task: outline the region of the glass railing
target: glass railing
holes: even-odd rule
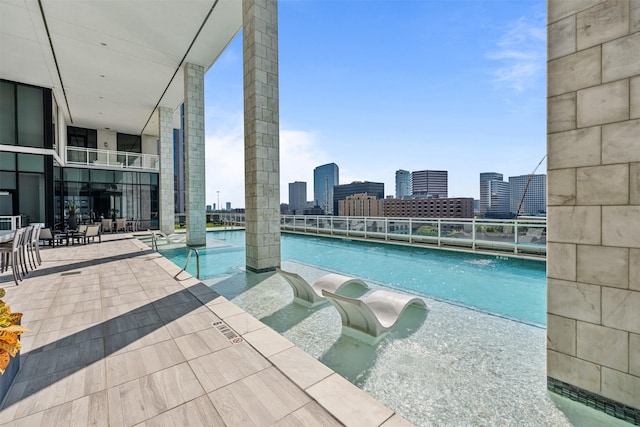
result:
[[[159,171],[159,156],[157,155],[97,149],[76,147],[67,147],[67,164],[72,165],[78,165],[102,167],[110,167],[130,169],[152,170]]]
[[[474,250],[496,250],[517,253],[546,255],[546,237],[547,223],[546,218],[532,218],[511,220],[501,219],[409,218],[353,217],[294,215],[281,215],[281,230],[314,234],[359,238],[439,246],[464,247]],[[245,214],[221,213],[220,218],[223,223],[244,224]]]

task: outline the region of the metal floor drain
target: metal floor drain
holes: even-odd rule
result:
[[[73,271],[69,272],[61,273],[61,276],[65,276],[81,274],[81,271]]]
[[[220,333],[222,333],[228,340],[234,344],[240,343],[244,341],[242,337],[238,336],[228,325],[221,321],[218,321],[211,324],[216,327]]]

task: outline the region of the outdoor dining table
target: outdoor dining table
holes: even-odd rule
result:
[[[15,234],[15,230],[0,230],[0,243],[3,243],[12,241]]]

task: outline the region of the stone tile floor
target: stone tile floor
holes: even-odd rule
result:
[[[24,313],[22,324],[33,331],[22,336],[21,368],[0,410],[0,424],[14,426],[100,425],[105,426],[170,426],[303,425],[392,426],[409,425],[406,421],[278,334],[197,280],[183,272],[176,281],[177,267],[128,234],[104,235],[101,243],[43,248],[41,265],[16,287],[10,272],[0,275],[0,286],[8,292],[4,300],[16,311]]]

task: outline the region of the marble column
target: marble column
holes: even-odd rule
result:
[[[547,335],[547,371],[549,388],[568,397],[582,395],[586,403],[640,424],[640,3],[636,0],[578,1],[548,0],[548,120],[547,124],[548,178]]]
[[[164,233],[169,234],[174,232],[175,217],[174,184],[174,148],[172,118],[172,112],[170,108],[164,107],[158,107],[159,123],[160,169],[159,177],[160,203],[159,209],[160,229]]]
[[[278,44],[277,0],[243,0],[242,6],[243,16],[243,57],[244,69],[245,193],[246,225],[246,268],[256,272],[270,271],[280,266],[280,211],[279,136]]]
[[[202,246],[206,244],[206,204],[205,181],[205,149],[204,126],[204,70],[202,66],[186,62],[184,66],[184,115],[185,137],[186,177],[186,243],[190,246]]]

